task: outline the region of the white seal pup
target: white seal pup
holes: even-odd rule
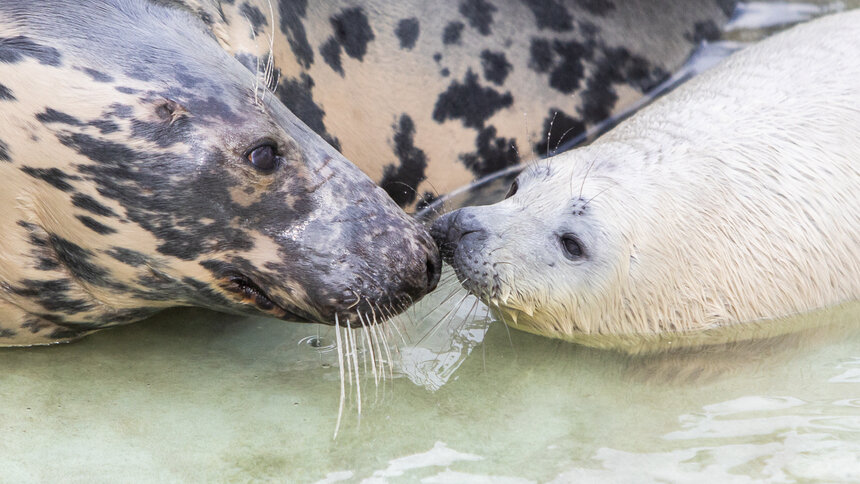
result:
[[[752,322],[785,317],[860,299],[860,10],[819,19],[783,32],[743,51],[625,121],[591,145],[534,164],[518,177],[505,200],[490,206],[463,208],[437,220],[431,232],[464,286],[490,304],[508,324],[527,331],[595,346],[619,346],[621,341],[649,341],[728,328],[742,329]]]

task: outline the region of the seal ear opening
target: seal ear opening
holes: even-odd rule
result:
[[[164,121],[171,125],[182,117],[188,114],[187,109],[183,106],[175,101],[169,99],[165,99],[157,105],[155,109],[157,116]]]

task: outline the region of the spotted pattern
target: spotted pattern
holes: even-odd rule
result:
[[[243,61],[227,52],[218,27],[230,24],[225,13],[173,2],[122,0],[110,5],[94,0],[59,0],[39,6],[39,22],[9,4],[0,4],[0,72],[0,173],[4,178],[0,201],[7,209],[0,214],[0,244],[5,256],[0,262],[0,346],[42,344],[75,338],[114,325],[134,322],[168,306],[191,305],[240,314],[265,315],[293,321],[358,324],[356,311],[396,313],[431,289],[438,279],[439,255],[426,230],[402,212],[385,193],[330,146],[337,138],[320,139],[313,130],[324,131],[323,112],[313,100],[313,78],[275,75],[277,96],[247,69],[262,58],[251,54]],[[313,57],[301,19],[307,6],[295,1],[278,3],[278,10],[296,15],[281,22],[270,22],[252,0],[233,6],[249,29],[242,38],[253,40],[279,25],[297,61],[311,66]],[[330,19],[340,46],[348,57],[360,59],[374,36],[367,24],[354,29],[361,9],[345,9]],[[408,115],[403,117],[396,148],[404,160],[420,161],[421,153],[413,144]],[[272,173],[261,172],[248,162],[247,154],[264,144],[277,155]],[[289,99],[296,110],[292,113],[279,98]],[[72,9],[80,15],[62,15]]]
[[[273,48],[278,97],[309,126],[382,185],[398,203],[410,209],[430,195],[437,196],[495,171],[547,154],[547,150],[583,134],[611,115],[618,114],[680,66],[700,41],[716,38],[734,6],[733,0],[696,0],[682,4],[668,0],[634,0],[627,2],[583,0],[454,0],[440,4],[406,0],[395,6],[382,0],[361,0],[354,2],[279,2],[275,19],[261,23],[244,18],[241,6],[222,5],[224,24],[218,27],[229,31],[229,51],[252,70],[268,55],[268,46],[256,40],[238,44],[235,39],[249,39],[248,30],[257,31],[257,38],[266,38],[268,25],[279,25]],[[404,113],[412,121],[412,147],[425,155],[421,164],[391,148],[402,132],[400,119]],[[263,0],[246,0],[267,14]],[[550,125],[552,133],[540,131]]]

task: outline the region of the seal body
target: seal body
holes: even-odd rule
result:
[[[438,252],[425,229],[402,212],[380,188],[309,129],[258,83],[253,73],[222,49],[204,22],[184,9],[143,0],[53,1],[3,1],[0,10],[0,205],[0,345],[40,344],[66,340],[104,327],[138,320],[162,308],[185,305],[243,314],[263,314],[293,321],[357,324],[362,313],[379,322],[431,290],[438,278]]]
[[[402,206],[412,207],[490,173],[557,150],[560,145],[584,134],[589,128],[624,109],[679,68],[699,42],[716,38],[735,5],[731,0],[632,0],[620,2],[581,1],[463,0],[426,1],[348,0],[306,2],[302,0],[238,0],[214,5],[206,0],[187,2],[206,19],[223,46],[252,69],[265,70],[269,51],[274,58],[274,92],[296,115],[380,184]]]
[[[598,346],[610,346],[622,335],[635,339],[697,332],[797,314],[860,298],[860,87],[860,10],[819,19],[779,34],[741,52],[644,109],[590,145],[532,165],[520,175],[507,199],[494,205],[461,209],[438,219],[432,232],[466,288],[497,308],[509,324],[528,331]]]

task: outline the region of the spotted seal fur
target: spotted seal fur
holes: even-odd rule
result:
[[[729,0],[634,0],[616,1],[550,0],[447,0],[431,2],[420,0],[348,0],[326,1],[288,0],[188,0],[183,3],[207,20],[222,46],[254,70],[273,52],[277,96],[301,119],[381,185],[403,207],[414,207],[481,177],[529,159],[533,153],[544,155],[627,107],[679,68],[698,44],[718,37],[736,2]]]
[[[592,144],[535,164],[520,175],[506,200],[490,206],[466,208],[449,213],[435,223],[432,232],[466,288],[500,310],[500,316],[511,325],[535,333],[600,346],[618,345],[620,337],[636,344],[646,339],[755,325],[748,323],[785,317],[860,299],[860,20],[860,10],[822,18],[781,33],[739,53],[633,116]]]
[[[377,315],[380,321],[435,287],[441,262],[429,234],[392,202],[386,193],[315,134],[272,95],[260,89],[254,74],[222,48],[205,23],[184,9],[145,0],[48,0],[44,1],[3,1],[0,11],[0,199],[0,346],[62,342],[102,328],[136,321],[170,306],[198,306],[240,314],[266,315],[293,321],[358,324],[358,312]]]

